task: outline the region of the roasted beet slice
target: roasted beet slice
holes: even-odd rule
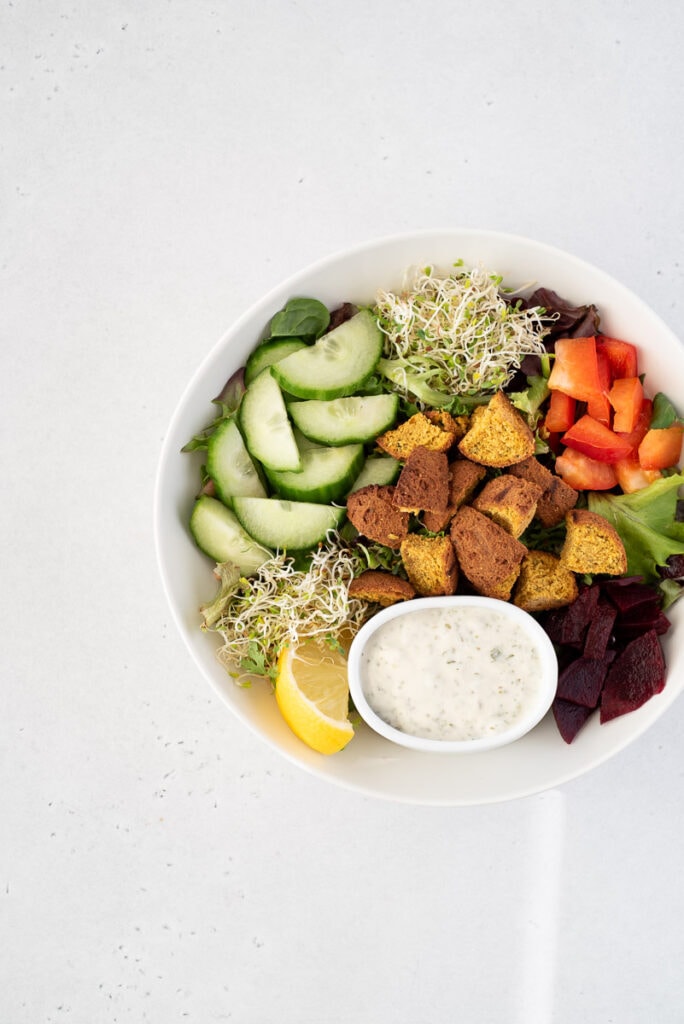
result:
[[[655,630],[650,630],[630,642],[618,656],[608,671],[601,699],[600,718],[602,723],[637,709],[653,696],[665,687],[665,664],[659,640]]]
[[[598,601],[595,614],[589,626],[586,636],[583,653],[586,658],[597,659],[603,658],[605,654],[612,635],[617,614],[617,610],[611,602],[601,596]]]
[[[553,703],[552,710],[560,735],[567,744],[571,743],[590,716],[594,713],[594,709],[585,707],[556,697]]]
[[[578,657],[560,673],[557,688],[556,697],[587,707],[594,708],[598,705],[604,681],[612,658],[597,659],[584,657]]]
[[[562,622],[560,642],[564,644],[582,646],[589,625],[594,617],[600,593],[600,588],[595,586],[581,588],[576,600],[565,609],[565,615]]]
[[[641,582],[631,582],[621,585],[615,585],[615,581],[609,581],[603,584],[603,590],[621,613],[627,613],[635,608],[645,604],[659,603],[659,597],[654,588]]]
[[[630,639],[641,635],[653,629],[658,635],[662,635],[668,631],[671,624],[669,620],[659,608],[649,609],[640,614],[641,609],[635,609],[636,613],[632,615],[619,617],[616,629],[616,636],[622,640]]]

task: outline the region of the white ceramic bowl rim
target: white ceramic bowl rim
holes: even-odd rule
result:
[[[636,711],[601,726],[594,715],[570,746],[563,743],[550,715],[518,742],[467,759],[468,770],[459,769],[464,759],[403,749],[385,742],[369,729],[361,729],[342,753],[326,759],[314,753],[289,733],[279,716],[269,687],[248,690],[236,687],[216,658],[218,638],[199,629],[199,605],[212,596],[211,565],[193,546],[186,526],[197,486],[201,455],[180,455],[181,447],[213,418],[212,398],[261,337],[270,317],[293,296],[309,294],[331,305],[346,301],[368,302],[379,288],[400,287],[406,267],[429,263],[448,266],[458,257],[501,274],[507,284],[535,283],[553,289],[569,301],[597,303],[603,332],[635,342],[645,357],[642,365],[651,394],[663,389],[676,404],[684,406],[684,350],[676,335],[643,300],[606,272],[569,253],[532,239],[490,230],[440,228],[380,238],[324,258],[281,283],[240,316],[204,357],[182,394],[167,430],[159,460],[154,499],[154,534],[161,579],[176,626],[194,662],[221,699],[244,725],[286,759],[325,781],[371,796],[409,803],[448,806],[480,805],[528,796],[575,779],[612,758],[650,728],[678,697],[684,685],[684,645],[672,641],[684,627],[684,601],[667,612],[674,626],[662,639],[668,670],[666,689]]]
[[[536,727],[549,710],[556,692],[558,673],[558,665],[554,647],[545,631],[531,615],[512,604],[483,596],[459,595],[447,596],[421,597],[385,608],[367,621],[352,642],[348,659],[348,672],[351,698],[358,713],[373,730],[392,742],[417,750],[438,753],[481,753],[516,741]],[[526,713],[507,730],[497,734],[469,740],[443,740],[426,738],[403,732],[391,726],[376,713],[368,701],[364,689],[361,663],[363,652],[373,636],[387,623],[401,617],[406,617],[428,609],[446,608],[455,610],[473,607],[489,609],[493,614],[515,621],[533,644],[539,656],[541,670],[538,690]]]

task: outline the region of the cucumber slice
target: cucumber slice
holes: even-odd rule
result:
[[[284,390],[300,398],[326,400],[351,395],[358,390],[372,374],[381,355],[383,342],[382,334],[371,312],[363,309],[350,319],[320,338],[312,345],[303,350],[291,354],[272,366],[272,373]]]
[[[235,497],[234,502],[235,513],[243,527],[254,540],[271,548],[285,550],[310,550],[324,539],[329,530],[337,528],[344,518],[345,509],[322,504],[267,498]]]
[[[327,504],[346,494],[351,483],[356,479],[364,461],[364,452],[362,443],[338,447],[311,447],[301,452],[302,470],[296,473],[267,471],[270,483],[279,497],[299,501]]]
[[[401,469],[401,463],[390,456],[370,456],[366,460],[358,476],[353,483],[348,493],[352,493],[366,486],[373,484],[383,486],[393,484],[396,480]]]
[[[225,504],[229,505],[234,495],[266,497],[266,491],[245,445],[235,419],[231,417],[220,424],[208,441],[206,470],[214,483],[218,496]]]
[[[249,385],[263,370],[296,351],[308,347],[300,338],[278,338],[264,342],[254,350],[247,360],[245,367],[245,384]]]
[[[270,469],[281,471],[298,471],[301,467],[300,455],[288,417],[282,393],[278,384],[272,375],[270,367],[258,375],[247,388],[241,402],[239,415],[241,428],[249,454]]]
[[[271,552],[252,539],[245,531],[232,511],[227,508],[217,499],[203,494],[196,500],[190,519],[190,529],[193,537],[199,548],[216,562],[230,562],[236,565],[244,575],[252,575],[272,556]]]
[[[357,396],[340,398],[329,401],[310,400],[293,403],[289,408],[290,415],[295,425],[307,438],[331,446],[370,441],[393,425],[397,416],[399,399],[397,394],[383,394],[372,396]]]

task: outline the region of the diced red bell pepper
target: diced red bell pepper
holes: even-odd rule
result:
[[[633,430],[628,433],[620,432],[620,436],[625,440],[629,442],[632,447],[634,457],[638,459],[637,450],[639,445],[645,436],[649,429],[652,416],[652,402],[649,398],[644,398],[638,420]]]
[[[626,433],[630,433],[636,428],[644,401],[643,386],[638,376],[630,378],[621,378],[614,381],[609,393],[610,402],[615,412],[613,420],[613,430]]]
[[[611,385],[611,372],[609,360],[604,350],[597,346],[596,351],[597,363],[601,392],[589,398],[587,405],[587,413],[607,427],[611,427],[612,407],[608,397]]]
[[[638,456],[641,467],[645,470],[666,469],[676,466],[680,462],[683,428],[677,424],[669,427],[660,429],[649,429],[638,447]]]
[[[551,433],[562,433],[569,429],[575,421],[576,399],[559,390],[551,391],[548,410],[544,421],[546,429]]]
[[[559,390],[580,401],[587,402],[593,397],[602,393],[602,385],[596,352],[596,338],[588,337],[556,340],[554,348],[555,357],[548,381],[550,391]]]
[[[565,483],[577,490],[609,490],[616,486],[618,482],[614,467],[607,463],[595,460],[572,448],[567,448],[555,459],[555,470]]]
[[[591,458],[598,461],[612,464],[629,455],[632,450],[630,443],[622,438],[590,415],[584,415],[563,435],[562,441],[568,447],[579,451]]]
[[[632,493],[642,489],[662,476],[660,470],[644,470],[636,457],[632,454],[628,458],[621,460],[614,464],[613,468],[616,474],[618,483],[624,493]]]
[[[607,356],[610,364],[612,380],[637,376],[638,372],[637,367],[638,355],[636,347],[631,343],[599,334],[597,338],[597,347],[603,350]]]

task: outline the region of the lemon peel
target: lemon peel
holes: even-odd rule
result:
[[[290,728],[306,745],[319,753],[329,755],[341,751],[354,736],[353,727],[347,718],[349,697],[346,658],[337,651],[321,647],[314,641],[306,641],[298,646],[284,648],[278,658],[275,692],[276,702],[283,717]]]

